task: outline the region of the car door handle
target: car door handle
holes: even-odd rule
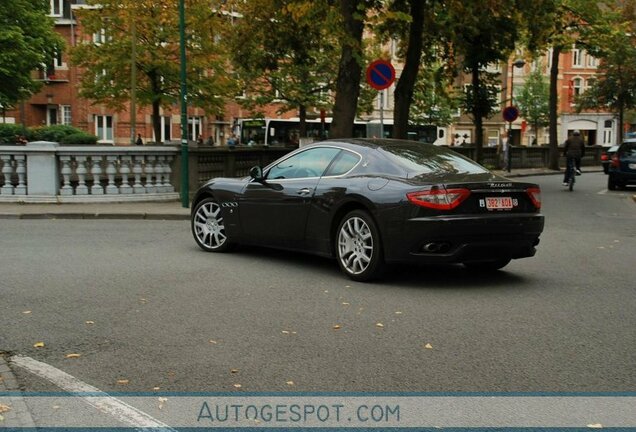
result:
[[[299,195],[303,195],[310,194],[312,190],[313,189],[307,188],[303,188],[297,191],[298,196]]]

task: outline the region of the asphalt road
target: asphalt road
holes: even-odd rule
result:
[[[0,220],[0,351],[34,357],[105,391],[311,391],[514,391],[633,391],[636,387],[636,298],[634,291],[636,244],[636,205],[631,198],[636,190],[607,192],[604,174],[592,173],[579,177],[573,193],[565,191],[558,176],[531,177],[542,186],[546,227],[536,257],[513,262],[502,271],[488,276],[471,274],[460,266],[396,268],[383,282],[368,284],[352,283],[340,274],[335,261],[298,254],[249,247],[230,254],[208,254],[197,249],[186,221]],[[16,367],[14,371],[25,390],[56,390],[43,381]],[[79,358],[65,358],[69,354],[80,354]]]

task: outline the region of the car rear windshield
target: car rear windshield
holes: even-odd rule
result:
[[[438,147],[429,144],[415,143],[393,143],[390,145],[383,146],[378,150],[391,160],[406,169],[410,177],[414,177],[422,175],[431,175],[436,176],[441,175],[452,174],[467,175],[488,173],[489,171],[483,167],[455,152],[446,148]]]
[[[636,143],[630,143],[632,142],[628,143],[624,143],[621,152],[623,155],[631,157],[632,156],[636,156]]]

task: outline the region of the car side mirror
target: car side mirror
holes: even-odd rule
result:
[[[264,181],[262,168],[259,166],[254,166],[250,169],[249,173],[250,177],[259,182]]]

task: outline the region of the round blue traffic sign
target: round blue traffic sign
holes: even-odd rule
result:
[[[509,106],[504,109],[502,114],[505,121],[509,122],[513,122],[519,117],[519,113],[518,109],[514,106]]]
[[[372,62],[367,68],[366,73],[367,83],[376,90],[382,90],[391,86],[395,80],[395,70],[392,64],[388,61],[379,59]]]

